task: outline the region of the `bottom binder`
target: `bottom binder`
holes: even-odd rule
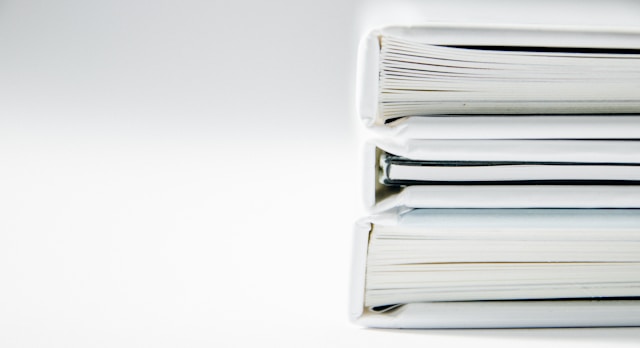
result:
[[[390,211],[361,220],[356,225],[350,315],[355,323],[370,327],[387,328],[505,328],[552,327],[640,326],[640,273],[636,269],[640,264],[640,209],[406,209]]]

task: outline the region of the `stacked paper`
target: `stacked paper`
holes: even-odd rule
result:
[[[359,66],[358,104],[360,116],[373,137],[365,147],[365,205],[372,215],[356,223],[351,314],[355,322],[374,327],[515,327],[640,325],[640,250],[640,30],[424,26],[374,29],[361,43]]]

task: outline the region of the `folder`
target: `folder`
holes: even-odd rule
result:
[[[387,328],[488,328],[640,326],[639,281],[637,243],[640,233],[640,210],[602,209],[595,210],[585,209],[396,209],[360,220],[355,226],[350,305],[350,317],[356,323],[370,327]],[[404,235],[411,236],[412,229],[421,228],[428,233],[421,242],[437,250],[443,246],[459,249],[457,254],[412,254],[397,262],[405,271],[384,273],[385,267],[393,266],[394,259],[389,256],[399,244],[394,244],[386,250],[372,250],[373,232],[384,227],[394,243]],[[520,276],[516,280],[503,275],[501,270],[483,270],[468,282],[464,275],[436,271],[443,267],[486,267],[515,267]],[[426,296],[436,300],[386,304],[368,303],[381,290],[394,295],[394,291],[411,296]],[[426,265],[436,269],[418,275],[422,280],[409,282],[403,287],[396,285],[412,268]],[[383,268],[376,277],[387,277],[386,281],[369,284],[374,276],[367,267]],[[608,243],[627,247],[626,252],[606,254]],[[578,267],[576,279],[562,278],[567,267]],[[536,270],[541,264],[550,275],[548,283]],[[544,241],[560,243],[549,250],[542,248]],[[411,260],[416,256],[426,255],[430,260]],[[399,255],[403,257],[410,252],[401,250]],[[559,272],[548,271],[557,266]],[[583,262],[591,258],[597,262]],[[391,264],[380,265],[380,260]],[[499,261],[486,263],[493,258]],[[481,261],[472,263],[474,257]]]
[[[504,114],[517,115],[640,114],[639,80],[640,68],[640,31],[636,28],[568,28],[513,26],[461,26],[432,25],[408,27],[388,27],[372,31],[360,43],[357,86],[357,108],[360,116],[369,127],[391,124],[403,118],[427,116],[494,115]]]
[[[639,163],[640,143],[632,141],[581,141],[477,140],[447,140],[443,141],[423,140],[408,140],[400,142],[378,140],[367,143],[364,149],[363,176],[365,206],[374,211],[382,211],[394,207],[419,208],[634,208],[640,208],[640,186],[634,180],[604,180],[590,181],[571,179],[570,174],[583,175],[585,168],[596,170],[595,175],[600,175],[597,169],[618,168],[628,168],[634,177],[640,169]],[[560,176],[555,180],[509,180],[479,181],[469,184],[474,178],[460,166],[437,166],[438,163],[447,163],[452,161],[456,163],[467,162],[477,162],[498,163],[506,161],[518,161],[525,169],[552,166],[544,163],[565,163],[556,171],[562,174],[562,169],[568,168],[567,176]],[[442,178],[447,180],[404,182],[400,184],[389,182],[385,173],[385,159],[391,155],[418,161],[423,160],[436,161],[434,166],[423,166],[427,171],[436,169],[444,172]],[[464,180],[449,180],[458,170],[463,170],[460,175]],[[527,166],[527,161],[538,165]],[[606,172],[602,178],[607,179]]]

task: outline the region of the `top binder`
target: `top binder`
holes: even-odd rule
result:
[[[640,113],[640,33],[637,29],[571,28],[448,26],[441,25],[414,27],[389,27],[373,31],[363,39],[360,49],[357,101],[360,116],[368,126],[391,126],[411,118],[442,116],[505,115],[528,116],[555,115],[561,116],[584,115],[631,115]]]

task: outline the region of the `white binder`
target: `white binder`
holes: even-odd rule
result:
[[[364,149],[363,188],[365,206],[373,211],[383,211],[394,207],[417,208],[640,208],[640,185],[601,184],[595,185],[551,185],[547,184],[485,185],[444,184],[391,186],[383,184],[380,163],[382,154],[386,153],[419,159],[437,155],[441,158],[479,160],[477,159],[500,158],[509,158],[513,155],[526,155],[510,147],[498,147],[492,152],[484,152],[476,146],[477,151],[450,153],[437,149],[432,151],[427,147],[434,142],[409,140],[398,143],[379,140],[366,144]],[[530,159],[539,159],[550,155],[557,160],[581,158],[594,161],[609,161],[614,160],[635,162],[639,161],[637,145],[626,148],[624,144],[618,144],[620,152],[617,158],[606,151],[598,153],[598,149],[574,147],[570,144],[564,145],[565,153],[559,152],[559,148],[552,146],[545,151],[532,152]]]
[[[354,229],[353,256],[349,314],[352,321],[362,326],[381,328],[516,328],[539,327],[593,327],[616,326],[640,326],[640,301],[632,299],[612,299],[608,300],[588,299],[563,300],[513,301],[424,302],[405,304],[387,311],[375,311],[365,306],[365,279],[369,238],[372,228],[376,224],[396,226],[401,215],[408,210],[396,209],[368,217],[357,222]]]
[[[389,27],[371,31],[361,42],[359,54],[356,101],[359,114],[365,124],[371,127],[392,126],[406,118],[411,118],[411,113],[398,118],[388,118],[382,115],[381,104],[384,100],[381,82],[381,39],[388,37],[441,47],[530,47],[547,49],[626,50],[640,50],[640,31],[636,28],[600,28],[515,26],[429,25],[430,26]],[[549,97],[560,97],[557,101],[559,106],[543,101],[531,106],[532,101],[513,101],[503,114],[518,114],[535,117],[527,119],[524,123],[549,123],[548,117],[536,118],[536,114],[555,114],[551,110],[561,110],[563,114],[588,114],[604,116],[612,111],[633,114],[640,113],[640,99],[633,91],[640,87],[634,78],[627,84],[613,82],[610,87],[604,85],[585,83],[570,84],[575,87],[563,92],[569,95],[574,89],[585,92],[586,98],[579,103],[572,99],[563,101],[562,95],[550,94]],[[531,130],[520,128],[520,132],[526,137],[541,136],[565,133],[570,137],[587,135],[601,137],[595,127],[603,123],[596,118],[590,122],[586,122],[583,130],[574,129],[562,120],[554,121],[548,126],[561,127],[555,130],[545,130],[535,126]],[[491,100],[500,100],[500,95],[507,97],[513,89],[508,83],[505,91],[494,99],[492,94],[486,95],[487,100],[481,100],[476,103],[471,99],[463,108],[454,108],[454,114],[488,114],[493,110]],[[438,103],[438,96],[447,94],[424,91],[416,95],[434,95],[430,108],[425,106],[423,116],[442,116],[450,109]],[[625,137],[629,131],[623,127],[627,121],[621,121],[620,127],[616,126],[617,121],[600,130],[610,137]],[[497,127],[485,138],[509,136],[506,128]],[[613,99],[618,93],[626,104],[613,102],[608,105],[602,93],[610,93]],[[554,85],[542,84],[538,90],[543,91]],[[638,64],[632,61],[630,66],[636,71]],[[595,79],[603,84],[608,83],[606,79]],[[444,70],[448,63],[438,63]],[[627,59],[632,56],[637,60],[637,55],[626,55]],[[449,137],[455,136],[447,133],[441,136]],[[559,74],[568,69],[559,69]],[[556,81],[564,81],[560,76]],[[519,138],[523,135],[511,135]],[[600,113],[593,111],[603,109]],[[439,123],[434,120],[426,122]]]

